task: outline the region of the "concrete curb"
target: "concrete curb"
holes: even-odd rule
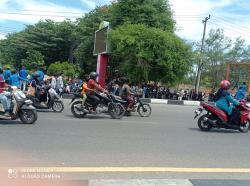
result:
[[[175,105],[192,106],[200,106],[201,101],[193,101],[183,100],[185,101],[179,100],[174,100],[158,99],[142,98],[141,101],[145,103],[154,104],[162,104]],[[65,99],[72,99],[73,97],[73,95],[71,94],[63,94],[62,98]],[[250,107],[250,103],[246,104]]]
[[[158,99],[143,98],[141,99],[144,103],[157,104],[162,104],[177,105],[194,106],[199,106],[200,104],[200,102],[198,101],[186,101],[174,100]],[[73,94],[63,94],[62,97],[64,99],[71,99],[73,98]]]
[[[172,100],[156,99],[150,99],[144,98],[146,99],[140,99],[144,102],[154,104],[163,104],[176,105],[191,106],[198,106],[200,105],[200,101],[188,101],[176,100]]]

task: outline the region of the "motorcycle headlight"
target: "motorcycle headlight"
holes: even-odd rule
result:
[[[30,100],[26,100],[25,103],[29,105],[31,105],[33,102]]]

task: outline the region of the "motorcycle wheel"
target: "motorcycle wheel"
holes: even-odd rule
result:
[[[77,118],[82,118],[86,116],[88,114],[81,109],[82,107],[82,101],[76,101],[72,103],[71,108],[71,113]]]
[[[131,116],[132,115],[131,111],[126,111],[125,114],[125,116]]]
[[[64,109],[64,105],[62,101],[55,101],[52,106],[52,110],[55,112],[62,112]]]
[[[250,122],[248,119],[243,125],[241,124],[239,128],[239,131],[243,133],[249,132],[248,131],[250,126]]]
[[[125,111],[124,107],[120,104],[111,103],[108,105],[108,109],[110,116],[114,119],[121,119],[123,116],[125,112]]]
[[[22,122],[22,123],[27,124],[34,124],[36,121],[38,117],[36,110],[20,110],[19,115],[19,117]]]
[[[119,119],[121,119],[125,114],[126,110],[122,104],[118,103],[117,105],[116,103],[117,109],[118,107],[117,111],[120,118],[116,118]]]
[[[211,130],[212,126],[213,125],[211,125],[206,121],[204,121],[204,118],[209,118],[210,116],[206,114],[202,116],[198,119],[198,128],[199,126],[200,130],[204,131],[208,131]]]
[[[139,115],[142,117],[149,117],[151,115],[152,111],[152,109],[150,105],[148,104],[141,104],[143,105],[139,105],[138,110]]]

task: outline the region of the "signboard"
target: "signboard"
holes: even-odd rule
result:
[[[108,38],[109,27],[109,23],[104,21],[100,25],[100,29],[95,32],[95,36],[94,49],[94,55],[105,54],[109,53],[109,44],[107,40]]]

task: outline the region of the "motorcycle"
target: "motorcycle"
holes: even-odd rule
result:
[[[122,104],[118,102],[115,97],[111,94],[107,94],[101,93],[96,92],[95,94],[100,100],[100,102],[97,107],[95,111],[94,110],[93,112],[94,108],[92,105],[92,101],[88,96],[87,98],[84,105],[82,103],[82,95],[79,93],[75,93],[73,94],[74,96],[69,104],[70,106],[71,104],[71,111],[74,116],[78,118],[82,118],[86,116],[88,114],[96,114],[105,113],[110,114],[110,116],[114,119],[121,119],[123,116],[125,112],[125,110]]]
[[[62,112],[64,109],[64,104],[60,97],[57,93],[52,87],[48,86],[43,86],[45,87],[42,87],[44,100],[41,101],[41,99],[33,96],[28,95],[28,98],[33,102],[33,106],[38,109],[51,109],[55,112]],[[46,104],[41,104],[42,101],[46,102]]]
[[[7,97],[10,102],[10,106],[11,114],[8,116],[5,115],[4,109],[2,104],[0,101],[0,120],[15,120],[19,118],[24,124],[32,124],[36,122],[38,116],[37,115],[36,109],[32,106],[32,101],[28,99],[27,98],[23,92],[19,90],[15,90],[17,91],[11,91],[9,95],[7,95]]]
[[[134,94],[133,97],[134,103],[132,107],[132,110],[128,110],[128,102],[123,100],[121,99],[123,98],[117,97],[116,96],[116,100],[119,100],[122,105],[123,103],[123,105],[126,109],[126,115],[130,116],[131,114],[131,112],[138,112],[141,117],[149,117],[151,115],[152,111],[152,109],[150,105],[146,103],[144,103],[140,100],[140,96],[142,95],[139,94]]]
[[[250,114],[250,109],[246,104],[245,102],[240,102],[240,105],[236,108],[238,109],[240,113],[240,117],[239,124],[232,123],[230,120],[229,116],[223,111],[214,105],[208,103],[202,102],[201,105],[202,107],[195,111],[195,115],[194,119],[195,119],[199,116],[198,123],[198,127],[203,131],[208,131],[212,129],[213,128],[222,128],[227,129],[238,130],[241,132],[248,132],[248,131],[250,124],[250,119],[249,112]],[[207,113],[201,116],[200,115],[201,115],[204,110],[208,112]]]

